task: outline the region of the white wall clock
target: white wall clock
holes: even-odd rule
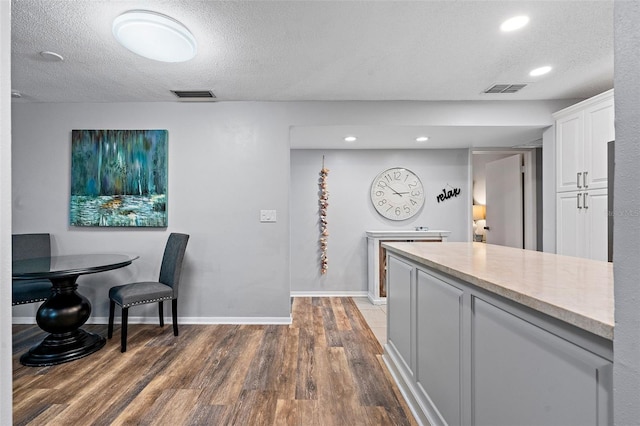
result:
[[[405,168],[395,167],[386,170],[377,175],[373,181],[371,188],[371,200],[376,211],[382,216],[391,220],[405,220],[410,218],[417,214],[423,206],[425,199],[423,187],[419,178],[411,171]]]

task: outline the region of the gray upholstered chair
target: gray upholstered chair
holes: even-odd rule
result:
[[[50,233],[38,233],[36,234],[12,234],[12,260],[21,260],[31,258],[48,257],[51,253]],[[35,280],[12,280],[12,305],[17,305],[45,301],[51,294],[52,283],[48,280],[39,279]]]
[[[164,327],[163,306],[164,300],[172,300],[173,335],[178,336],[177,309],[178,290],[183,260],[189,236],[185,234],[171,233],[168,239],[163,256],[158,282],[138,282],[112,287],[109,292],[110,304],[108,331],[108,338],[112,338],[115,306],[117,304],[122,308],[121,341],[121,352],[126,352],[127,326],[129,308],[136,305],[159,302],[159,318],[160,326]]]

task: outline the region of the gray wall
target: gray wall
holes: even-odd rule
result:
[[[640,393],[640,288],[638,284],[640,275],[640,145],[638,141],[640,134],[640,57],[640,25],[640,1],[615,1],[615,106],[616,128],[614,209],[614,253],[615,311],[616,321],[614,343],[614,422],[618,425],[638,424],[640,417],[639,397]]]
[[[452,150],[291,150],[291,290],[295,292],[338,293],[365,293],[367,286],[367,253],[365,231],[394,229],[405,230],[420,226],[451,231],[451,241],[468,241],[468,149]],[[377,174],[386,169],[395,166],[405,167],[416,173],[422,181],[426,196],[424,208],[415,216],[405,221],[391,221],[380,216],[372,206],[369,196],[372,181]],[[319,270],[318,178],[324,154],[325,165],[330,171],[327,181],[329,193],[328,222],[328,252],[329,266],[327,275],[321,276]],[[461,189],[460,196],[438,203],[435,197],[448,185]]]
[[[289,318],[289,270],[288,207],[289,161],[288,128],[278,116],[285,109],[276,105],[244,103],[211,104],[181,103],[121,104],[44,104],[14,105],[13,160],[13,232],[51,232],[54,240],[53,253],[97,252],[123,252],[141,255],[129,268],[79,278],[80,289],[93,303],[92,321],[103,321],[108,312],[108,287],[128,281],[157,279],[164,244],[169,233],[175,231],[191,234],[184,265],[178,313],[194,322],[219,317],[257,317],[283,321]],[[168,129],[169,137],[168,229],[83,228],[69,227],[70,158],[70,138],[72,129]],[[259,223],[259,209],[278,209],[278,223]],[[147,305],[136,308],[130,315],[153,318],[156,306]],[[14,308],[14,316],[28,317],[34,306]]]
[[[11,318],[12,312],[9,307],[11,302],[10,280],[11,262],[11,168],[11,100],[10,96],[11,84],[10,74],[11,70],[10,62],[11,50],[10,36],[11,24],[11,5],[9,1],[1,0],[0,5],[0,424],[5,425],[12,424],[12,347]]]
[[[53,233],[55,253],[91,252],[132,252],[142,257],[127,268],[80,279],[81,289],[95,305],[91,321],[105,321],[107,313],[107,291],[110,286],[133,279],[156,279],[166,234],[174,230],[192,234],[185,261],[179,314],[184,321],[207,322],[233,318],[288,320],[290,287],[290,165],[289,128],[298,125],[500,125],[547,126],[551,124],[551,113],[565,106],[563,101],[528,102],[298,102],[144,103],[45,104],[13,102],[13,233],[47,231]],[[101,229],[69,228],[68,223],[70,148],[71,129],[167,129],[169,133],[169,228],[165,230],[141,229]],[[139,316],[154,322],[154,306],[143,306],[130,313],[133,321]],[[277,209],[278,223],[259,223],[260,209]],[[34,306],[13,308],[13,317],[33,320]]]

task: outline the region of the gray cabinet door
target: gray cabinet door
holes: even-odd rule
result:
[[[461,425],[461,349],[463,290],[418,269],[416,290],[417,302],[417,331],[417,381],[422,391],[433,403],[437,409],[443,423],[451,425]]]
[[[610,362],[478,297],[472,297],[471,382],[472,412],[473,424],[480,426],[519,425],[606,425],[612,422],[610,408],[612,366]]]
[[[387,265],[388,281],[387,295],[388,301],[387,321],[388,327],[388,340],[396,349],[403,359],[410,374],[413,375],[414,367],[412,353],[412,322],[412,288],[414,284],[413,279],[415,268],[411,265],[397,259],[397,258],[389,256]]]

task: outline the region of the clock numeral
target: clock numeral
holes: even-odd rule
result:
[[[411,199],[410,201],[414,206],[418,204],[415,200]]]
[[[399,171],[395,171],[394,174],[394,180],[400,180],[401,176],[401,172]]]
[[[385,195],[384,191],[376,191],[375,194],[378,197],[384,196]]]
[[[395,212],[396,216],[399,216],[401,213],[400,207],[396,207]]]
[[[378,186],[382,188],[386,188],[388,186],[386,182],[382,181],[379,181],[377,185]]]
[[[403,208],[406,214],[407,212],[407,214],[410,213],[411,209],[406,205],[404,205]]]
[[[391,206],[390,204],[389,206],[386,211],[387,211],[387,212],[393,208],[392,204]]]
[[[415,180],[414,179],[413,183],[409,183],[408,185],[410,189],[413,188],[417,187],[418,186],[418,182]]]
[[[391,175],[389,174],[387,174],[384,176],[387,181],[387,182],[391,182],[393,179]]]
[[[416,189],[416,190],[411,191],[411,196],[417,196],[421,195],[421,192],[420,191]]]
[[[381,206],[382,206],[387,203],[387,200],[385,199],[381,199],[383,200],[378,201],[378,205]]]

